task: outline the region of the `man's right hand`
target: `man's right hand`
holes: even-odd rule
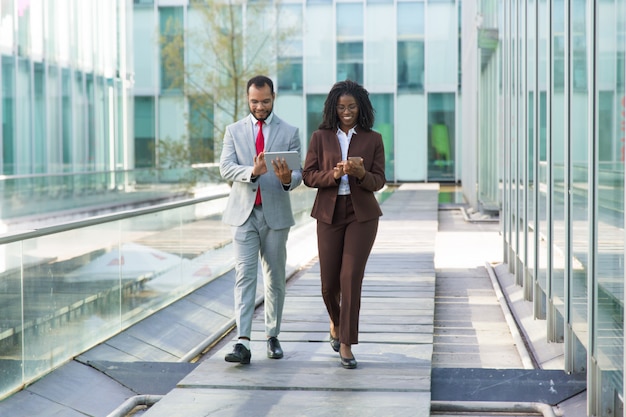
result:
[[[267,173],[267,167],[265,161],[265,155],[263,151],[256,156],[254,158],[254,163],[252,172],[252,176],[258,177],[266,173]]]

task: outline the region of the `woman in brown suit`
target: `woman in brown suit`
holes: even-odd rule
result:
[[[376,237],[379,218],[382,213],[374,194],[385,185],[385,160],[382,136],[372,130],[374,122],[374,112],[367,91],[357,83],[347,80],[334,84],[324,104],[323,120],[318,129],[312,135],[305,161],[303,172],[303,180],[306,185],[318,189],[311,216],[317,219],[318,250],[321,274],[321,291],[330,319],[330,342],[333,349],[339,352],[342,366],[350,370],[358,365],[350,347],[358,342],[358,330],[362,283],[367,261]]]

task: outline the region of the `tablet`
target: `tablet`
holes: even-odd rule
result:
[[[271,161],[277,159],[282,159],[284,158],[290,170],[297,170],[301,169],[301,161],[299,153],[296,151],[282,151],[280,152],[265,152],[265,159],[268,172],[274,172],[274,169],[272,165]]]

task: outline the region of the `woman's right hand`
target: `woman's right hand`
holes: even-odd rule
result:
[[[344,165],[345,161],[340,161],[342,162],[337,163],[333,170],[334,170],[333,174],[335,179],[338,179],[345,175],[344,169]]]

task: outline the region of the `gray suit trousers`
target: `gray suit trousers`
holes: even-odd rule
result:
[[[256,296],[259,253],[263,270],[264,292],[265,328],[266,336],[278,336],[280,329],[285,296],[286,276],[286,244],[290,228],[270,230],[265,220],[262,207],[257,205],[253,210],[247,221],[240,226],[232,226],[233,241],[236,263],[235,268],[236,276],[234,296],[236,321],[239,337],[250,337]]]

